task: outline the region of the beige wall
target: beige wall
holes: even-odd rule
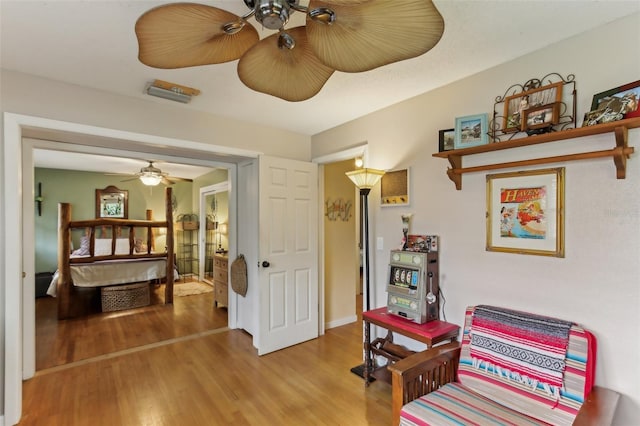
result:
[[[325,280],[325,322],[327,328],[353,321],[356,315],[355,304],[356,283],[358,282],[357,271],[359,264],[356,254],[357,235],[356,230],[355,187],[344,172],[354,170],[354,160],[347,160],[324,166],[324,202]]]
[[[626,180],[617,180],[612,159],[586,160],[551,165],[566,167],[565,258],[485,252],[485,172],[464,174],[462,190],[457,192],[445,173],[449,162],[432,156],[438,149],[438,130],[454,127],[456,117],[493,111],[493,101],[511,85],[556,72],[564,76],[576,74],[579,124],[590,105],[593,94],[638,80],[640,73],[640,60],[636,54],[640,37],[640,15],[636,15],[532,53],[518,59],[364,117],[313,137],[311,154],[315,157],[338,151],[364,140],[369,144],[369,167],[391,170],[408,167],[411,171],[411,206],[379,209],[379,187],[370,194],[372,283],[375,287],[375,307],[385,305],[385,280],[389,251],[397,242],[401,229],[400,214],[413,213],[411,232],[439,235],[441,240],[440,262],[441,286],[446,298],[445,312],[447,320],[461,325],[465,306],[476,304],[492,304],[541,313],[579,322],[594,332],[598,340],[597,384],[613,388],[623,394],[616,421],[618,425],[637,424],[640,413],[640,311],[637,307],[640,300],[640,161],[636,152],[629,161]],[[616,145],[612,134],[512,150],[500,151],[464,158],[464,166],[551,156],[566,153],[611,149]],[[629,131],[629,144],[640,150],[640,128]],[[384,250],[376,250],[376,238],[384,239]],[[551,166],[529,167],[537,169]]]
[[[196,111],[178,103],[161,104],[148,100],[122,96],[87,88],[5,70],[1,70],[0,79],[1,111],[35,116],[120,130],[199,142],[262,152],[269,155],[301,160],[310,160],[310,137],[266,126],[261,126]]]

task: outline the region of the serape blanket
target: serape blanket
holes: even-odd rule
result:
[[[474,310],[470,332],[470,355],[476,368],[492,368],[496,374],[530,385],[534,389],[540,384],[549,392],[559,397],[559,392],[562,387],[569,334],[572,323],[567,321],[516,311],[479,304]]]

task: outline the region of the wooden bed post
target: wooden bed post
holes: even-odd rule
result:
[[[71,300],[72,284],[71,280],[69,259],[70,255],[70,242],[69,223],[71,219],[71,206],[67,203],[58,203],[58,266],[59,274],[57,284],[58,314],[58,318],[63,319],[71,316]]]
[[[165,292],[165,304],[169,304],[173,303],[174,270],[174,241],[172,201],[172,188],[166,186],[165,193],[165,203],[167,231],[166,245],[167,255],[167,266]]]
[[[147,245],[148,249],[147,251],[148,253],[156,251],[155,250],[155,246],[156,228],[152,227],[150,227],[147,236]],[[146,220],[149,221],[153,221],[153,212],[151,209],[147,209],[146,212]]]

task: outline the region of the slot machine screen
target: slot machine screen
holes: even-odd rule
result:
[[[419,272],[418,270],[405,267],[393,266],[390,269],[390,275],[389,284],[397,287],[411,290],[415,290],[418,288],[419,276]]]

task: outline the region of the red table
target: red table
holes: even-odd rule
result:
[[[393,343],[393,332],[426,344],[428,349],[436,344],[447,341],[455,341],[459,333],[460,326],[439,320],[427,322],[423,324],[419,324],[392,314],[388,314],[386,306],[385,307],[363,312],[364,330],[364,346],[365,354],[364,373],[365,385],[368,386],[370,375],[389,381],[389,377],[386,366],[374,371],[373,366],[373,359],[376,354],[388,359],[390,363],[397,361],[413,353],[405,348]],[[388,333],[385,338],[379,338],[371,342],[370,337],[371,324],[387,329]]]

